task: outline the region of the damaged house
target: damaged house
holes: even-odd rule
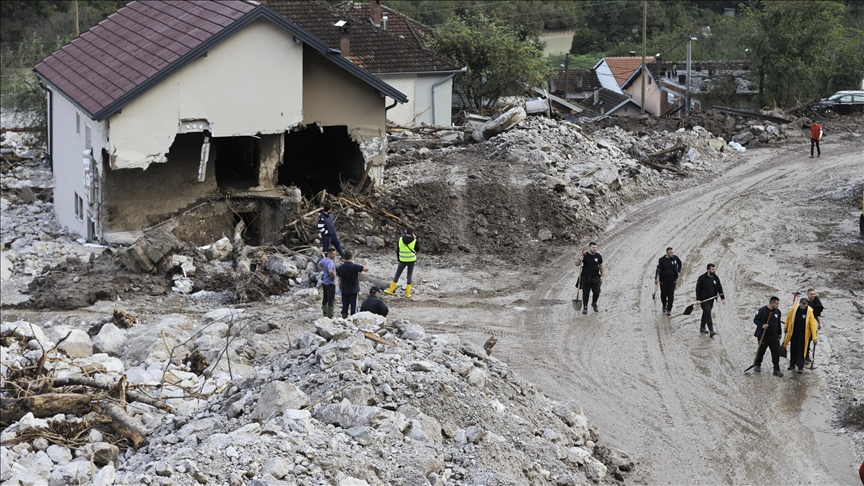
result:
[[[381,179],[386,151],[386,99],[405,104],[407,97],[306,30],[257,2],[234,0],[203,0],[194,2],[157,2],[133,1],[35,66],[36,75],[45,83],[49,106],[49,151],[53,162],[56,213],[60,223],[90,240],[125,242],[137,237],[142,230],[169,220],[179,239],[204,244],[232,233],[235,225],[244,220],[248,244],[275,244],[287,219],[295,217],[298,202],[323,190],[337,194],[344,183]],[[331,26],[334,33],[346,33],[345,23]]]

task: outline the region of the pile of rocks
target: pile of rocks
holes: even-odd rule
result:
[[[752,142],[757,142],[763,144],[774,144],[790,138],[798,138],[807,136],[806,130],[812,122],[809,118],[798,118],[784,124],[776,124],[768,121],[756,120],[748,120],[742,124],[735,127],[736,134],[732,137],[732,141],[744,146]]]
[[[54,213],[52,176],[44,159],[44,152],[24,144],[13,134],[7,134],[0,144],[1,161],[0,166],[0,207],[3,217],[0,221],[0,244],[3,248],[0,264],[3,283],[15,275],[33,276],[42,273],[45,266],[55,266],[64,262],[69,258],[88,260],[91,253],[99,253],[102,248],[82,246],[84,240],[76,241],[78,237],[58,225]]]
[[[52,359],[46,365],[55,378],[87,374],[97,380],[112,382],[125,375],[127,386],[171,406],[170,412],[136,400],[125,407],[132,419],[147,429],[147,446],[122,452],[104,439],[108,432],[93,425],[79,447],[51,444],[43,438],[15,440],[59,424],[97,424],[95,411],[82,416],[60,414],[46,419],[24,416],[1,432],[0,479],[6,484],[184,484],[277,485],[282,484],[391,485],[502,484],[594,484],[624,478],[635,466],[626,454],[598,445],[599,435],[576,404],[552,402],[479,346],[450,334],[428,335],[422,327],[401,320],[391,321],[370,313],[358,313],[347,320],[323,318],[314,322],[314,328],[283,345],[286,329],[236,309],[217,309],[196,322],[183,315],[168,315],[124,329],[114,325],[115,315],[90,324],[99,331],[93,337],[69,323],[46,324],[45,331],[26,322],[3,323],[4,342],[1,374],[5,383],[15,368],[26,366],[68,334],[57,350],[65,359]],[[317,301],[317,291],[307,289],[291,295],[295,301]]]

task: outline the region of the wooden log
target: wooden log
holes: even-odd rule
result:
[[[83,394],[69,394],[50,393],[21,398],[0,398],[0,422],[6,426],[18,420],[29,412],[36,418],[52,417],[58,414],[84,415],[90,411],[91,397]]]
[[[116,389],[116,385],[85,377],[74,376],[54,379],[52,386],[56,388],[67,386],[85,386],[100,389],[111,392]],[[171,413],[176,412],[174,408],[163,402],[127,388],[125,392],[126,401],[137,401],[160,409]]]
[[[111,420],[111,421],[119,432],[131,440],[135,449],[139,449],[141,446],[146,444],[146,436],[147,432],[145,427],[139,420],[128,415],[124,409],[115,403],[107,400],[100,400],[92,404],[94,410]]]
[[[366,338],[374,341],[380,343],[393,347],[398,347],[395,343],[384,339],[373,333],[363,331],[363,333]]]

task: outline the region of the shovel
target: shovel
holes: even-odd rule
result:
[[[707,299],[703,301],[696,301],[695,303],[688,305],[685,309],[683,313],[683,315],[687,316],[692,314],[695,305],[715,299],[719,297],[719,294],[711,298]]]
[[[582,310],[583,304],[581,298],[582,294],[581,289],[581,274],[577,279],[576,288],[577,293],[575,297],[572,301],[572,306],[574,311],[578,312]]]
[[[763,342],[764,337],[767,333],[764,329],[760,337],[759,343],[757,347],[757,353],[752,365],[743,371],[745,373],[756,366],[756,359],[758,359],[759,351]]]

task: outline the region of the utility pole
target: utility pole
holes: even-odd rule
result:
[[[80,35],[79,28],[79,17],[78,4],[78,0],[73,0],[74,19],[75,27],[75,37],[78,37]]]
[[[686,73],[685,110],[685,115],[688,116],[690,115],[690,97],[691,69],[691,42],[696,39],[689,34],[688,35],[686,51],[686,67],[687,75]]]
[[[569,52],[565,54],[565,61],[564,66],[565,70],[564,75],[564,86],[563,91],[564,95],[563,97],[566,101],[567,97],[568,78],[569,58]]]
[[[645,115],[646,93],[646,79],[647,75],[646,68],[646,41],[647,19],[647,8],[648,4],[647,0],[643,0],[643,12],[642,35],[642,73],[641,80],[642,78],[641,89],[641,114]]]

